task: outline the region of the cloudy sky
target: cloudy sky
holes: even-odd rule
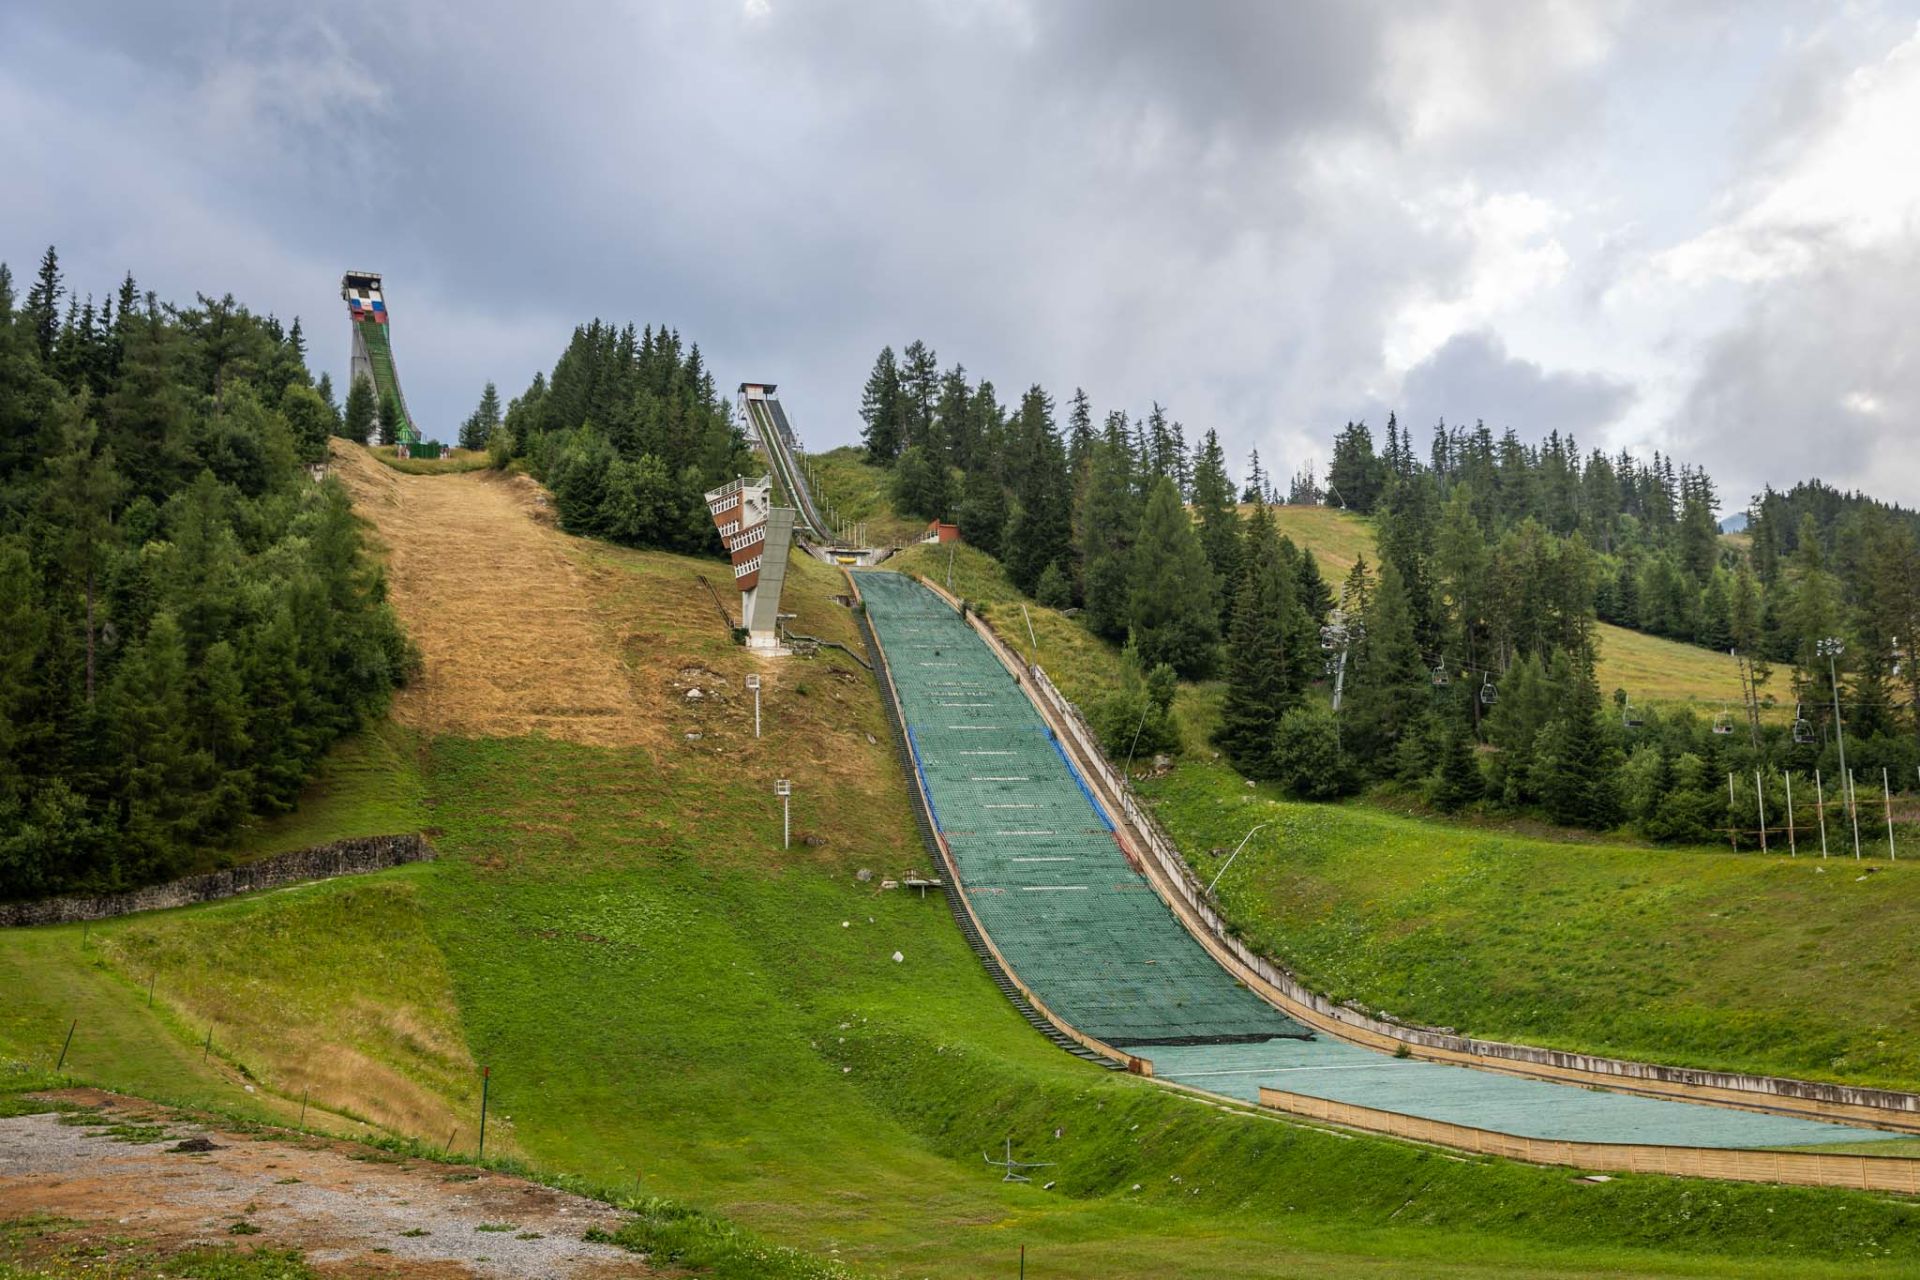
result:
[[[1346,418],[1469,421],[1677,455],[1710,466],[1732,510],[1760,484],[1816,476],[1914,504],[1920,495],[1920,5],[1581,0],[1181,4],[1150,0],[716,0],[673,4],[12,0],[0,12],[0,255],[21,275],[56,241],[76,287],[105,293],[126,269],[167,297],[223,292],[306,325],[316,364],[342,378],[349,335],[337,279],[350,266],[385,273],[403,379],[416,417],[449,436],[489,378],[515,394],[586,317],[668,321],[702,344],[722,381],[775,380],[803,437],[816,448],[854,439],[859,387],[878,347],[918,337],[1003,389],[1087,387],[1099,411],[1165,402],[1192,432],[1217,427],[1238,464],[1252,446],[1282,472],[1318,457]]]

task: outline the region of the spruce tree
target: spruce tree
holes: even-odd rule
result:
[[[368,444],[371,438],[376,414],[375,395],[371,379],[363,375],[353,379],[346,401],[341,429],[343,438],[362,445]]]
[[[1257,505],[1248,527],[1245,561],[1225,654],[1226,689],[1220,728],[1213,739],[1239,771],[1252,778],[1273,777],[1273,740],[1282,716],[1300,702],[1300,652],[1306,634],[1292,574],[1285,567],[1270,513],[1264,505]]]
[[[887,345],[877,358],[863,390],[860,412],[864,425],[862,435],[871,461],[880,465],[890,465],[902,449],[901,397],[900,374],[893,349]]]
[[[1241,523],[1226,468],[1224,454],[1214,430],[1207,431],[1193,464],[1192,503],[1199,526],[1199,536],[1221,601],[1220,622],[1222,634],[1231,634],[1233,609],[1241,581]]]
[[[1211,673],[1216,663],[1218,643],[1218,609],[1206,556],[1171,477],[1162,476],[1152,481],[1132,555],[1132,585],[1129,610],[1132,641],[1147,668],[1164,662],[1186,679],[1201,678]]]
[[[1048,565],[1060,562],[1065,572],[1071,565],[1071,498],[1064,447],[1053,422],[1051,398],[1036,384],[1025,394],[1014,423],[1012,449],[1017,469],[1014,475],[1016,505],[1008,527],[1004,560],[1011,580],[1025,593],[1032,595]]]
[[[962,538],[971,545],[996,558],[1001,556],[1009,517],[1006,493],[994,470],[983,462],[968,471],[965,478],[957,519]]]
[[[1617,777],[1619,762],[1603,713],[1591,646],[1584,645],[1569,658],[1556,654],[1555,673],[1559,679],[1558,702],[1549,746],[1541,752],[1545,769],[1540,785],[1544,807],[1555,822],[1603,831],[1618,824],[1622,816]]]
[[[915,443],[904,450],[896,463],[893,490],[896,505],[900,513],[932,520],[945,520],[951,507],[950,475],[946,464],[932,448]]]
[[[1083,581],[1086,624],[1098,635],[1113,641],[1123,641],[1127,633],[1131,586],[1131,552],[1140,524],[1140,508],[1135,490],[1131,459],[1122,431],[1118,442],[1112,433],[1093,444],[1088,465],[1087,489],[1081,513],[1081,548],[1084,558]]]
[[[43,256],[35,282],[29,289],[23,310],[25,323],[36,345],[43,365],[51,363],[60,328],[59,303],[63,290],[56,249],[50,245]]]
[[[1312,548],[1302,548],[1297,583],[1299,601],[1312,627],[1316,629],[1326,624],[1334,599],[1332,591],[1321,571]]]
[[[1469,731],[1450,721],[1443,730],[1440,742],[1440,766],[1430,795],[1435,806],[1445,812],[1454,812],[1480,799],[1484,793],[1485,783],[1473,753],[1473,738]]]
[[[489,380],[484,387],[482,396],[476,409],[462,425],[459,441],[460,448],[474,450],[484,449],[494,430],[502,425],[503,417],[500,399],[495,384]]]
[[[1364,614],[1365,631],[1348,672],[1346,701],[1342,711],[1347,739],[1356,757],[1383,769],[1402,742],[1418,732],[1431,710],[1431,676],[1415,640],[1412,614],[1402,576],[1392,562],[1384,562],[1373,596]]]

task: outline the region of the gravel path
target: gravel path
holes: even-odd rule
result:
[[[617,1229],[624,1215],[606,1205],[491,1172],[410,1160],[346,1143],[224,1132],[133,1100],[77,1091],[65,1097],[99,1109],[65,1117],[49,1114],[0,1119],[0,1219],[43,1215],[73,1221],[33,1241],[33,1249],[55,1254],[80,1245],[162,1255],[195,1246],[230,1244],[301,1248],[316,1270],[329,1276],[476,1277],[535,1280],[657,1275],[634,1253],[581,1239],[589,1228]],[[217,1149],[202,1154],[170,1150],[193,1137],[209,1139]]]

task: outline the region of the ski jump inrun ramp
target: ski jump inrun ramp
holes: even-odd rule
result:
[[[911,768],[964,904],[1015,981],[1058,1022],[1119,1055],[1147,1059],[1155,1079],[1257,1103],[1260,1087],[1535,1139],[1733,1149],[1807,1147],[1901,1136],[1790,1116],[1645,1097],[1395,1056],[1318,1035],[1244,986],[1203,947],[1130,860],[1112,817],[1089,788],[1019,680],[951,606],[926,586],[897,572],[869,571],[852,575],[878,644],[883,695],[896,699]]]

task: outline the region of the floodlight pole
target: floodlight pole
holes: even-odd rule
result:
[[[761,721],[761,677],[757,674],[748,674],[746,678],[746,686],[754,694],[754,711],[755,739],[762,737]]]
[[[791,782],[788,778],[776,779],[775,789],[776,795],[781,798],[783,810],[783,849],[790,849],[790,808]]]
[[[1855,809],[1851,772],[1847,769],[1844,742],[1844,729],[1837,683],[1837,657],[1844,652],[1844,644],[1839,637],[1828,637],[1816,642],[1816,653],[1829,658],[1830,675],[1839,761],[1842,777],[1846,784],[1846,799],[1850,815]],[[1860,854],[1857,831],[1857,815],[1854,815],[1856,860]]]
[[[1212,897],[1214,888],[1254,834],[1265,827],[1272,824],[1271,820],[1257,825],[1251,829],[1236,847],[1208,885],[1206,890],[1207,896]]]

